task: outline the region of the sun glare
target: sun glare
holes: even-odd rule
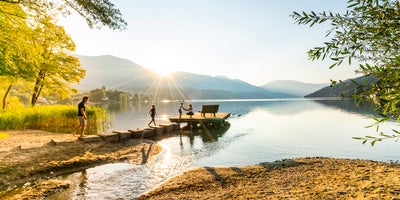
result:
[[[173,72],[169,69],[165,68],[161,68],[154,71],[156,72],[161,76],[168,76]]]

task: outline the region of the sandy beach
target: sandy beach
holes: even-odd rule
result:
[[[70,134],[61,134],[35,130],[25,130],[21,131],[1,131],[2,135],[8,134],[8,137],[0,139],[0,199],[42,199],[56,192],[69,187],[69,183],[61,180],[57,180],[57,176],[80,171],[84,169],[108,163],[122,162],[126,162],[139,165],[150,161],[161,151],[161,147],[150,140],[129,140],[121,142],[109,143],[104,141],[96,142],[84,142],[75,137]],[[27,187],[17,189],[11,193],[6,190],[25,183],[29,183]]]
[[[336,158],[314,158],[296,158],[251,166],[235,167],[201,167],[188,169],[181,174],[171,178],[160,185],[141,195],[138,199],[400,199],[400,164],[363,160],[355,160]],[[8,137],[0,139],[0,184],[1,188],[0,199],[44,199],[69,187],[69,183],[62,180],[57,180],[58,175],[77,171],[102,164],[116,162],[127,162],[135,164],[142,164],[150,161],[161,151],[161,147],[150,140],[129,140],[124,142],[112,143],[103,142],[85,143],[69,134],[59,134],[42,131],[29,130],[21,131],[3,131]],[[31,184],[10,193],[6,190],[27,182]],[[54,140],[65,142],[54,143]]]

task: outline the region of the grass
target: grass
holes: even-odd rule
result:
[[[79,125],[79,121],[77,115],[77,106],[59,105],[50,105],[48,106],[39,106],[14,109],[9,109],[0,111],[0,130],[27,129],[31,129],[48,131],[62,133],[68,133],[75,129],[75,127]],[[96,134],[104,131],[108,123],[108,118],[105,109],[93,106],[88,106],[87,109],[88,123],[87,130],[87,134]]]

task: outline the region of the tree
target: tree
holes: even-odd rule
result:
[[[104,89],[94,89],[89,92],[89,96],[92,102],[102,102],[105,98],[106,97],[106,93]]]
[[[32,95],[31,104],[33,106],[35,105],[39,97],[42,92],[53,93],[58,94],[62,98],[70,97],[69,96],[71,92],[77,92],[71,87],[71,83],[78,83],[85,75],[85,70],[80,67],[79,59],[73,56],[72,54],[75,49],[75,45],[71,38],[66,34],[63,28],[52,23],[51,18],[47,17],[40,23],[37,26],[34,30],[34,34],[32,40],[32,44],[35,48],[37,55],[37,59],[32,64],[35,68],[36,75],[35,78],[35,84]]]
[[[35,59],[32,53],[34,50],[29,42],[31,34],[31,29],[26,22],[27,14],[17,5],[11,5],[0,2],[0,24],[0,76],[2,77],[3,81],[9,83],[3,96],[2,107],[4,109],[6,105],[7,97],[13,85],[18,81],[31,80],[35,72],[29,64]]]
[[[301,13],[293,12],[291,16],[298,24],[312,26],[322,23],[330,22],[331,28],[327,32],[326,37],[331,37],[329,41],[324,43],[324,46],[314,48],[308,51],[309,58],[312,60],[318,60],[330,59],[333,63],[330,68],[340,65],[344,62],[351,64],[353,59],[360,63],[357,72],[375,77],[378,80],[370,85],[360,85],[360,87],[368,88],[357,98],[373,100],[377,106],[377,111],[381,113],[382,119],[374,119],[379,123],[392,118],[400,119],[400,110],[398,107],[400,104],[400,43],[400,4],[398,0],[348,0],[347,11],[343,14],[328,12],[315,13],[315,12],[308,13],[304,12]],[[381,137],[374,137],[356,138],[366,141],[371,139],[373,144],[381,139],[386,138],[400,137],[400,133],[396,131],[391,136],[381,133]]]
[[[38,16],[46,16],[48,12],[61,12],[66,15],[71,14],[71,11],[75,11],[83,17],[85,18],[87,23],[91,28],[95,26],[99,28],[102,26],[107,26],[114,30],[118,29],[121,30],[125,29],[127,24],[122,17],[122,15],[118,9],[114,7],[116,6],[108,0],[62,0],[58,1],[36,0],[0,0],[2,2],[9,4],[15,4],[20,5],[24,7],[30,11],[30,13],[38,18]],[[1,10],[0,10],[0,12],[7,13]]]
[[[106,96],[107,96],[109,101],[112,102],[127,102],[127,94],[125,92],[117,90],[110,90],[106,91]]]

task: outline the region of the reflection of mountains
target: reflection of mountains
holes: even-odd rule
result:
[[[373,116],[377,116],[377,112],[374,109],[374,105],[370,103],[366,102],[361,102],[358,106],[354,99],[343,99],[339,100],[313,100],[313,101],[325,106],[334,108],[351,113],[355,113],[364,115]]]
[[[238,114],[244,115],[254,110],[259,109],[263,109],[275,115],[291,115],[303,112],[312,110],[317,109],[316,103],[308,100],[300,99],[286,99],[278,100],[267,100],[251,101],[247,101],[225,102],[221,103],[220,108],[222,107],[226,111],[232,113],[232,118]]]
[[[358,107],[356,103],[353,99],[320,99],[316,100],[302,99],[283,99],[281,100],[265,101],[261,101],[241,102],[237,104],[233,102],[229,104],[224,103],[224,108],[230,111],[234,114],[236,113],[244,115],[252,111],[252,110],[261,109],[265,110],[270,113],[277,116],[294,115],[314,110],[319,110],[321,105],[324,106],[331,107],[342,110],[347,112],[356,113],[364,115],[375,115],[377,114],[374,109],[374,106],[366,102],[362,102]]]

